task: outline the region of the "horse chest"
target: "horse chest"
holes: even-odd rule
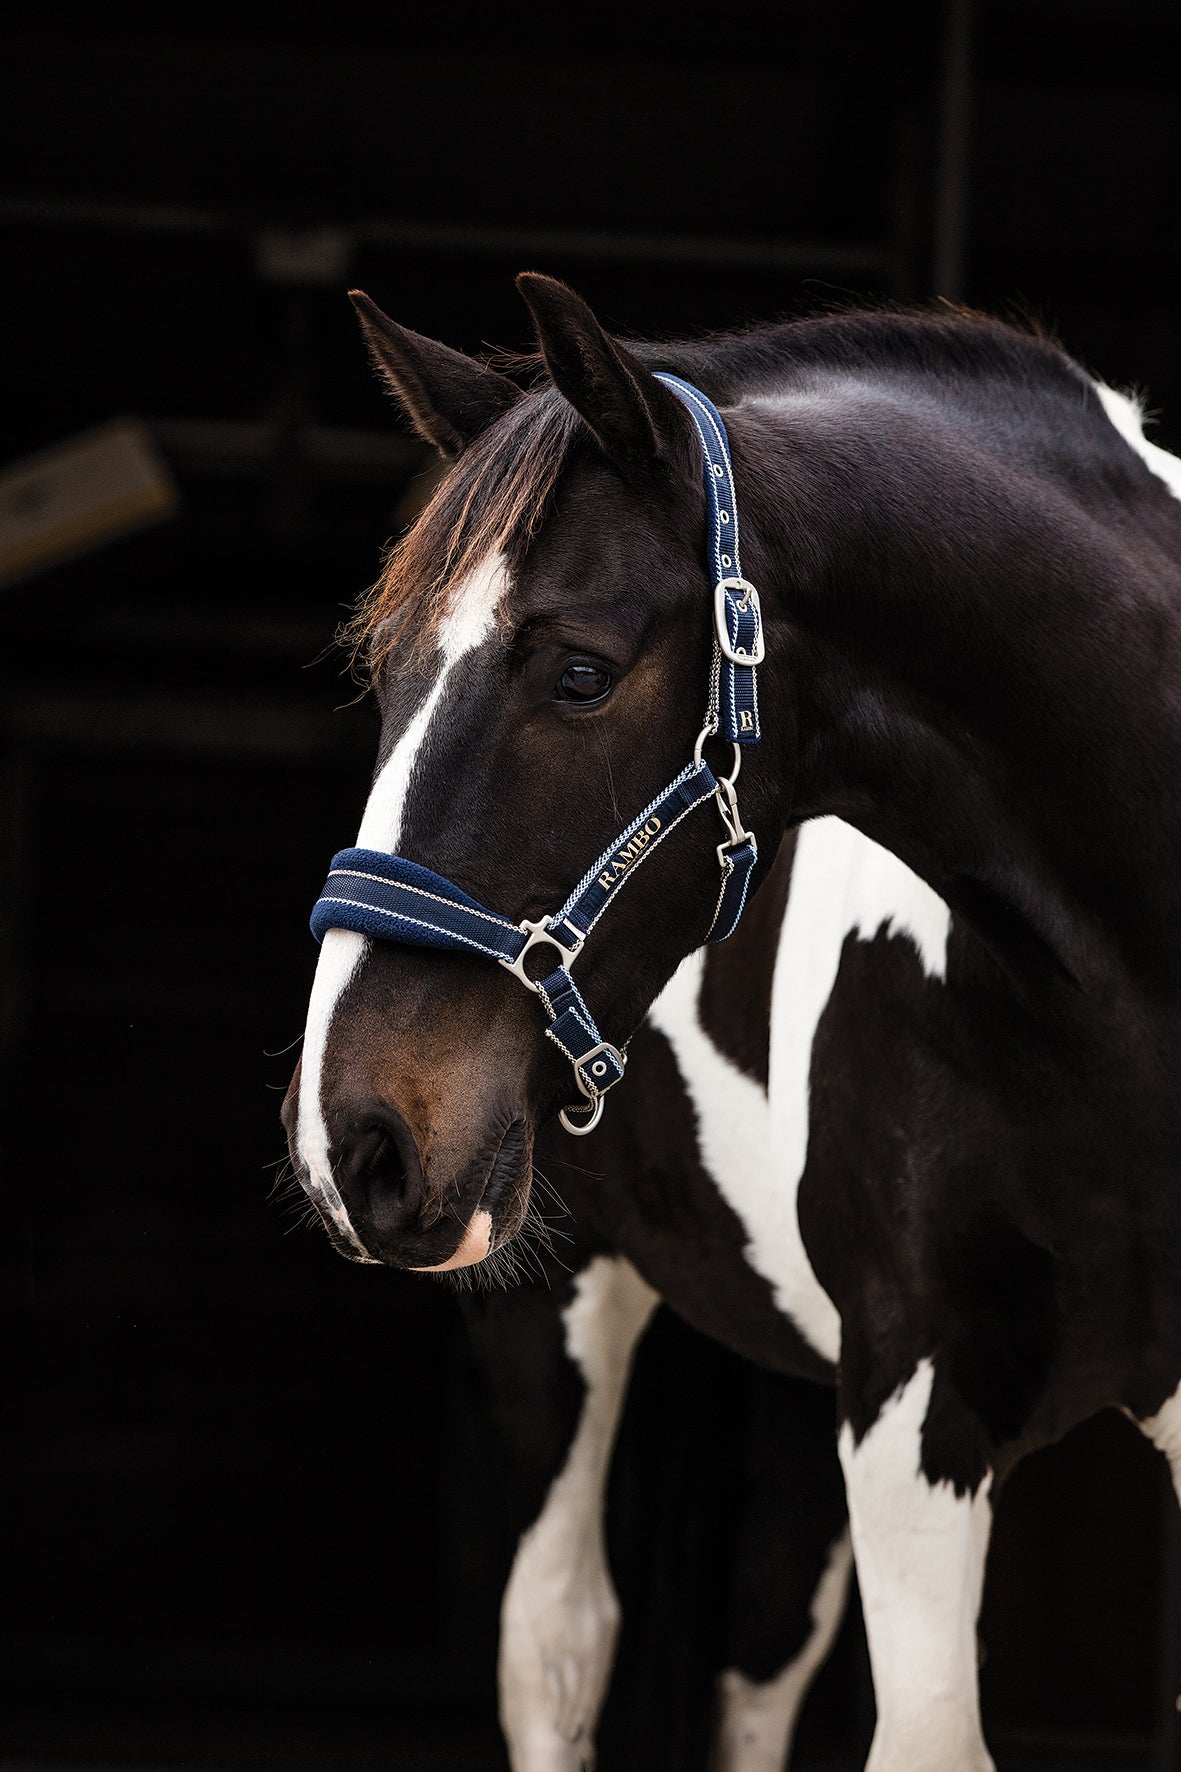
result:
[[[778,1311],[789,1321],[812,1353],[831,1365],[840,1353],[840,1321],[835,1307],[816,1277],[800,1228],[796,1202],[808,1152],[814,1039],[835,984],[848,938],[871,940],[881,929],[913,945],[926,975],[943,977],[949,917],[945,905],[893,856],[834,818],[804,826],[797,844],[786,911],[763,963],[774,968],[769,1035],[769,1086],[748,1075],[721,1050],[704,1023],[701,1008],[703,955],[688,958],[653,1007],[648,1020],[668,1041],[693,1112],[700,1169],[742,1227],[741,1251],[724,1259],[740,1262],[764,1282]],[[748,967],[746,980],[735,974],[732,990],[753,996]]]

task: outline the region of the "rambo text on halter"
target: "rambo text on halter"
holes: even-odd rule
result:
[[[588,1134],[600,1121],[605,1093],[623,1077],[627,1054],[603,1039],[570,971],[587,937],[623,884],[691,810],[714,798],[727,835],[716,851],[721,871],[720,892],[705,942],[724,941],[739,924],[757,852],[755,836],[742,827],[736,793],[742,746],[760,741],[756,670],[765,653],[758,591],[741,576],[737,503],[727,436],[721,416],[707,396],[675,375],[659,374],[688,410],[702,443],[708,524],[708,558],[714,585],[714,637],[705,720],[695,744],[692,762],[636,817],[585,874],[561,908],[549,918],[515,924],[482,906],[441,875],[397,855],[354,848],[338,852],[310,920],[317,940],[329,929],[343,929],[381,940],[482,954],[499,962],[540,999],[550,1022],[545,1032],[570,1061],[583,1103],[560,1111],[564,1127],[578,1136]],[[717,778],[701,755],[705,742],[718,734],[734,746],[731,775]],[[558,963],[547,975],[532,979],[525,971],[525,957],[537,946],[554,949]]]

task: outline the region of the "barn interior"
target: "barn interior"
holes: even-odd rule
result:
[[[329,857],[357,828],[377,727],[332,634],[421,500],[430,457],[398,430],[362,352],[344,290],[357,283],[405,324],[471,352],[529,342],[512,275],[525,267],[565,277],[621,336],[697,333],[863,298],[956,301],[1045,325],[1108,384],[1145,390],[1160,444],[1181,450],[1175,155],[1181,131],[1175,6],[1150,0],[922,0],[894,9],[853,0],[689,6],[265,8],[184,1],[153,9],[113,3],[95,12],[7,22],[0,70],[6,355],[0,541],[5,643],[0,652],[0,1137],[6,1222],[4,1766],[23,1769],[504,1768],[494,1690],[496,1608],[511,1546],[497,1519],[490,1430],[453,1296],[438,1283],[347,1264],[268,1196],[283,1144],[278,1118],[316,957],[305,923]],[[1181,1532],[1161,1461],[1115,1416],[1082,1428],[1017,1472],[1000,1508],[982,1624],[984,1713],[1000,1771],[1175,1772],[1180,1762]],[[704,1768],[729,1502],[764,1392],[734,1358],[663,1314],[642,1349],[612,1483],[609,1534],[626,1624],[600,1739],[601,1772]],[[803,1716],[802,1772],[843,1772],[863,1764],[874,1711],[856,1608]],[[52,504],[94,432],[133,455],[131,506],[95,517]]]

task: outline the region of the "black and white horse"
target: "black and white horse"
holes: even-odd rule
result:
[[[745,570],[760,588],[767,647],[760,692],[765,741],[743,771],[743,815],[762,845],[753,901],[733,955],[698,953],[718,894],[712,843],[688,820],[636,876],[578,967],[607,1039],[643,1052],[588,1146],[610,1179],[569,1195],[604,1239],[567,1308],[566,1342],[583,1375],[584,1401],[505,1600],[505,1711],[518,1767],[565,1766],[558,1738],[590,1727],[605,1669],[594,1664],[573,1701],[519,1647],[547,1581],[527,1564],[566,1472],[591,1522],[628,1361],[656,1293],[758,1362],[837,1378],[840,1452],[878,1705],[871,1772],[984,1772],[974,1634],[996,1486],[1023,1455],[1109,1405],[1126,1409],[1181,1473],[1181,940],[1181,467],[1143,439],[1138,413],[1047,343],[968,315],[849,314],[684,345],[620,347],[561,284],[522,278],[548,378],[530,392],[361,306],[372,349],[412,422],[457,463],[387,571],[361,625],[383,710],[382,754],[358,844],[411,856],[516,917],[552,911],[614,831],[678,769],[692,746],[711,641],[700,456],[683,407],[652,370],[686,376],[723,410],[743,506]],[[338,1249],[354,1258],[435,1271],[497,1256],[528,1215],[534,1136],[570,1096],[569,1068],[542,1037],[534,1003],[495,967],[334,931],[326,936],[286,1115],[295,1164]],[[647,1114],[621,1107],[633,1084],[655,1104]],[[828,1558],[830,1607],[842,1577],[839,1545]],[[581,1540],[558,1532],[551,1570]]]

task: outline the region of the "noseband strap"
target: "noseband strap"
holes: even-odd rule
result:
[[[570,972],[585,941],[629,879],[687,815],[713,799],[727,835],[716,850],[720,873],[719,893],[705,943],[724,941],[739,924],[758,851],[755,836],[742,827],[735,786],[742,754],[735,748],[732,775],[718,779],[700,754],[711,736],[723,736],[735,746],[757,742],[760,735],[755,668],[764,655],[758,592],[741,577],[738,549],[738,511],[727,437],[720,415],[704,394],[676,376],[659,377],[684,402],[702,442],[709,523],[709,557],[714,579],[714,641],[705,721],[690,763],[626,828],[587,871],[558,911],[544,919],[515,923],[480,904],[447,878],[395,854],[355,848],[340,851],[333,859],[326,885],[311,914],[311,928],[318,941],[331,929],[349,930],[372,939],[482,955],[501,964],[540,1000],[547,1018],[546,1035],[568,1058],[582,1102],[561,1110],[562,1125],[579,1136],[592,1130],[602,1116],[604,1095],[624,1074],[627,1052],[605,1041]],[[530,952],[544,948],[531,972],[525,968]]]

